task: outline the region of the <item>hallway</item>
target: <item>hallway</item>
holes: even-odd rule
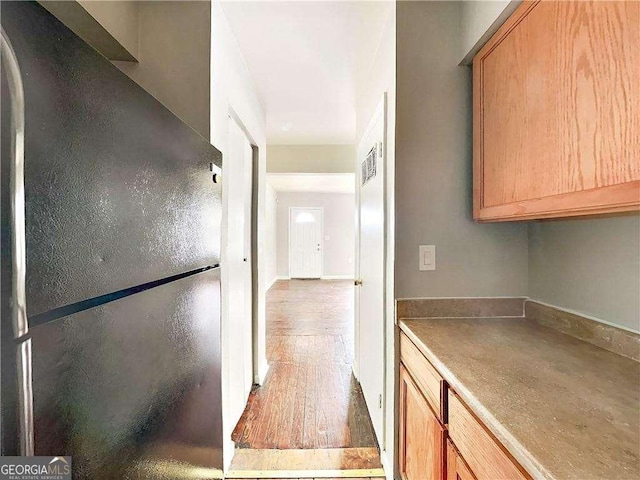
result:
[[[292,280],[276,282],[267,295],[267,353],[270,369],[264,384],[251,392],[247,406],[233,434],[237,449],[231,469],[263,468],[264,461],[278,463],[278,468],[287,468],[289,462],[308,470],[313,462],[318,470],[332,469],[371,469],[380,468],[377,445],[362,393],[351,371],[353,359],[353,282],[349,281]]]

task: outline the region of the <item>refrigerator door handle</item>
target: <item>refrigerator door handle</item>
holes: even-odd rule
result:
[[[25,122],[24,113],[24,91],[18,62],[14,51],[4,29],[1,30],[1,40],[2,67],[6,73],[11,99],[11,127],[12,133],[10,194],[11,200],[12,244],[12,293],[11,306],[14,335],[18,342],[17,350],[19,422],[21,455],[34,456],[34,437],[32,371],[31,339],[25,337],[29,331],[26,307],[26,257],[25,212],[24,157]]]

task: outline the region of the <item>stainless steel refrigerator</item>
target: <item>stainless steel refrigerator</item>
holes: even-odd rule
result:
[[[35,2],[2,2],[0,10],[2,28],[1,197],[2,245],[1,354],[2,454],[72,455],[74,478],[178,478],[194,467],[205,478],[209,469],[221,468],[222,426],[220,364],[220,249],[221,187],[211,179],[223,166],[220,152]],[[19,179],[24,158],[24,182]],[[25,149],[21,158],[21,129]]]

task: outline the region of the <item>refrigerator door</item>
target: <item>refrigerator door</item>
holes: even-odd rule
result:
[[[221,469],[222,426],[220,366],[220,276],[216,268],[91,309],[32,328],[35,431],[35,455],[73,455],[73,478],[202,478],[207,469]],[[172,470],[181,463],[180,476]]]
[[[221,168],[220,152],[35,2],[2,2],[1,22],[16,52],[25,90],[25,132],[27,275],[27,309],[30,318],[63,306],[220,262],[221,188],[212,181],[211,163]],[[9,93],[2,87],[2,105]]]

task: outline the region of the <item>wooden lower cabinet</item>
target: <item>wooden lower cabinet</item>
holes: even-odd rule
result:
[[[462,401],[422,353],[416,348],[406,348],[414,345],[405,337],[401,335],[401,346],[399,382],[399,430],[398,463],[401,480],[531,480],[530,476],[517,462]]]
[[[451,441],[447,439],[447,453],[446,462],[447,480],[476,480],[476,478],[464,460]]]
[[[445,446],[445,430],[407,370],[401,364],[400,373],[400,416],[399,447],[400,474],[403,480],[443,480],[444,476]]]
[[[464,457],[465,462],[479,479],[506,480],[528,480],[529,477],[489,432],[485,426],[477,419],[454,392],[450,390],[448,394],[448,434],[460,455]]]

